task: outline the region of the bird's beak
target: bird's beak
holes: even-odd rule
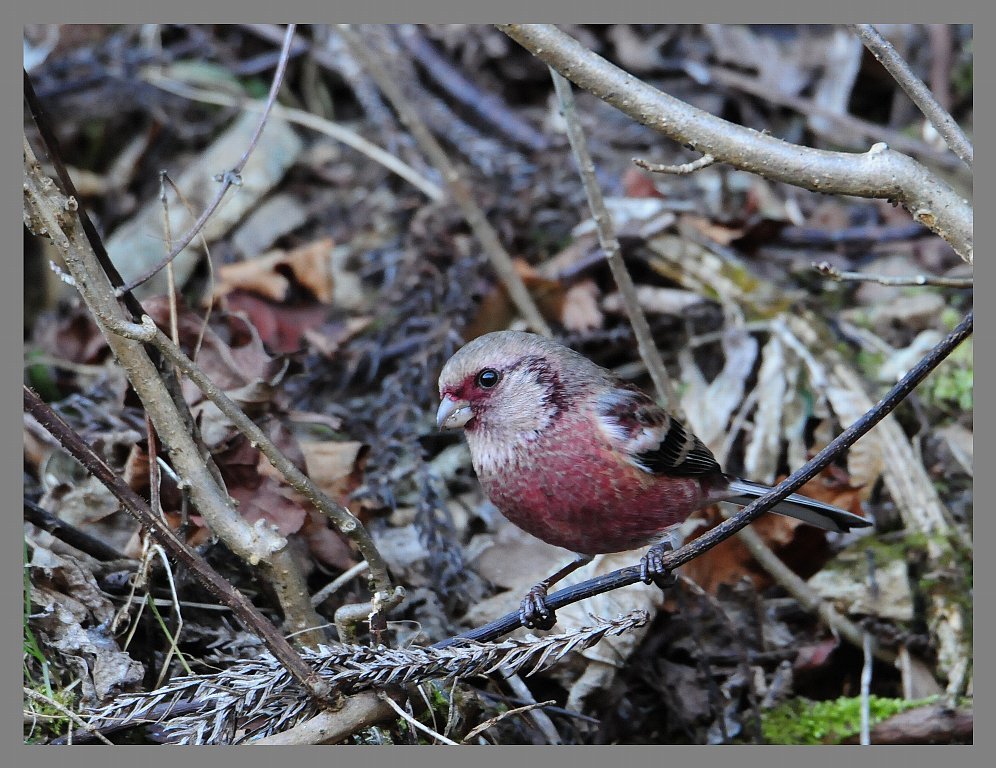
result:
[[[468,401],[454,399],[447,395],[442,398],[436,417],[437,425],[440,430],[461,428],[474,416]]]

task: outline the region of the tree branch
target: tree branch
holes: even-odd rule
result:
[[[908,64],[889,41],[884,38],[872,24],[854,24],[849,25],[865,46],[888,71],[938,132],[950,149],[971,169],[973,164],[974,148],[960,127],[927,87],[913,72]]]
[[[740,169],[817,192],[900,201],[915,219],[944,238],[965,261],[972,262],[974,251],[972,206],[949,186],[916,161],[879,143],[862,154],[826,151],[799,146],[722,119],[661,92],[600,57],[552,25],[499,24],[498,28],[568,79],[634,119],[680,143]]]

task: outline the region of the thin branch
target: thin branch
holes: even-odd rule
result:
[[[76,549],[104,562],[111,562],[128,559],[119,551],[102,540],[96,538],[64,521],[34,502],[28,499],[23,499],[24,519]]]
[[[215,196],[192,227],[182,236],[170,250],[166,257],[127,285],[125,290],[131,290],[149,279],[178,256],[201,230],[220,205],[231,186],[241,186],[241,173],[256,146],[268,119],[283,81],[289,57],[296,24],[289,24],[286,30],[283,44],[268,96],[259,121],[243,154],[234,166],[215,177],[221,184]]]
[[[157,433],[169,449],[171,460],[181,479],[181,490],[188,493],[208,526],[232,552],[251,565],[264,564],[267,575],[284,601],[280,607],[291,617],[309,612],[315,614],[306,624],[314,627],[322,622],[308,601],[301,569],[292,556],[288,542],[273,525],[259,524],[251,525],[240,515],[228,494],[212,473],[213,462],[203,456],[192,430],[184,420],[164,380],[142,343],[125,338],[113,332],[107,324],[107,319],[125,321],[108,276],[102,270],[88,241],[81,231],[77,214],[78,205],[73,198],[66,198],[43,172],[25,138],[24,143],[24,220],[31,232],[48,236],[60,253],[76,282],[79,292],[154,425]]]
[[[409,714],[388,695],[384,692],[380,692],[380,699],[385,703],[398,715],[412,726],[442,743],[455,746],[458,744],[450,739],[434,731],[414,718],[413,716]]]
[[[153,512],[146,502],[116,475],[88,444],[30,389],[23,387],[24,408],[75,458],[114,495],[126,510],[166,549],[181,563],[190,570],[202,585],[224,604],[228,606],[248,630],[258,636],[280,662],[319,700],[329,696],[331,687],[317,678],[312,670],[276,629],[243,594],[225,580],[199,555],[182,542],[161,518]]]
[[[619,290],[632,328],[636,337],[640,355],[646,365],[662,404],[681,419],[680,402],[671,384],[645,315],[639,302],[633,281],[622,259],[620,245],[616,236],[611,216],[606,208],[582,126],[578,116],[570,82],[552,68],[550,70],[566,124],[570,144],[575,157],[598,234],[600,244]]]
[[[959,325],[946,337],[934,347],[870,410],[857,420],[809,461],[776,486],[732,517],[684,546],[663,556],[663,565],[669,571],[688,562],[745,527],[791,493],[796,491],[831,463],[836,456],[859,439],[890,413],[963,341],[972,333],[975,313],[969,312]],[[566,588],[550,595],[546,604],[554,610],[586,598],[632,584],[640,580],[640,565],[634,565]],[[435,648],[446,648],[464,639],[485,642],[504,635],[520,626],[519,614],[516,610],[486,625],[436,644]]]
[[[708,154],[706,154],[701,157],[693,161],[687,163],[676,165],[670,165],[650,162],[640,158],[633,158],[633,163],[649,172],[678,175],[687,175],[699,170],[706,168],[716,163],[716,158]]]
[[[402,92],[381,61],[373,55],[358,32],[351,25],[339,24],[337,29],[349,46],[355,56],[361,61],[386,97],[392,104],[401,122],[412,134],[422,150],[444,177],[451,196],[460,208],[468,224],[483,247],[499,277],[505,286],[513,303],[532,328],[539,333],[550,337],[551,332],[517,271],[511,258],[502,245],[496,232],[475,200],[470,188],[455,165],[451,161]]]
[[[974,251],[973,208],[950,186],[914,160],[879,143],[866,153],[842,153],[803,147],[724,120],[663,93],[598,56],[552,25],[500,24],[498,28],[577,84],[638,122],[731,166],[817,192],[896,200],[904,205],[914,218],[947,240],[962,258],[971,263]]]
[[[503,720],[513,716],[524,714],[536,710],[541,711],[542,707],[549,706],[555,704],[557,700],[549,700],[541,702],[536,702],[513,709],[507,710],[481,723],[465,735],[460,743],[466,744],[470,743],[485,731],[496,725]],[[548,743],[562,743],[558,741]],[[536,714],[532,715],[535,719]]]
[[[888,71],[942,137],[947,145],[968,167],[972,169],[974,152],[973,146],[952,116],[938,101],[930,90],[915,74],[893,45],[880,34],[873,24],[850,24],[849,26],[873,55]]]
[[[528,705],[517,710],[510,710],[504,714],[510,714],[515,711],[524,712],[543,705],[537,703],[535,697],[519,674],[513,673],[506,676],[505,681],[517,697],[529,703]],[[560,744],[565,743],[549,716],[539,708],[530,716],[546,739],[548,744]],[[467,742],[470,738],[470,733],[463,739]],[[546,702],[546,704],[555,704],[555,701]]]
[[[819,263],[813,262],[813,267],[822,275],[838,282],[848,281],[867,282],[873,282],[888,286],[931,286],[957,288],[972,288],[974,284],[974,278],[951,278],[931,275],[891,276],[841,270],[824,261]]]
[[[312,605],[316,608],[355,577],[369,570],[369,564],[365,559],[341,574],[311,597]]]

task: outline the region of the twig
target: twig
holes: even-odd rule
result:
[[[29,699],[43,704],[47,707],[53,708],[66,717],[82,729],[92,734],[98,740],[109,746],[115,746],[104,735],[84,721],[76,714],[56,700],[27,687],[22,687],[23,692]]]
[[[834,193],[900,201],[915,218],[945,239],[964,260],[971,262],[974,254],[973,209],[954,189],[911,158],[880,145],[863,154],[835,152],[804,147],[725,121],[666,94],[613,65],[552,25],[501,24],[497,27],[577,84],[642,124],[736,168],[821,193]]]
[[[600,244],[620,292],[642,358],[654,383],[657,394],[663,405],[681,419],[680,402],[671,384],[658,349],[653,339],[647,319],[639,302],[633,281],[623,261],[611,217],[605,205],[585,136],[578,116],[570,82],[551,67],[550,72],[558,95],[572,150],[575,157],[598,234]]]
[[[506,676],[505,680],[517,697],[529,703],[529,705],[503,714],[510,714],[514,711],[519,712],[529,711],[543,705],[537,704],[535,698],[525,682],[518,673],[513,673]],[[531,716],[535,723],[546,739],[548,744],[562,744],[563,740],[548,715],[538,708]],[[469,733],[463,741],[467,741],[472,737]],[[546,704],[556,704],[554,700]],[[485,730],[482,723],[481,730]],[[502,718],[498,717],[495,722]]]
[[[824,261],[819,263],[813,262],[812,266],[822,275],[838,282],[846,281],[873,282],[888,286],[930,286],[960,288],[971,288],[974,284],[974,278],[953,278],[931,275],[891,276],[841,270]]]
[[[167,383],[176,381],[168,367],[161,375],[142,343],[115,333],[110,325],[125,320],[108,277],[102,270],[89,241],[81,235],[77,213],[79,207],[74,198],[66,198],[42,172],[31,148],[24,139],[24,214],[26,224],[33,233],[47,235],[63,257],[80,294],[142,403],[158,434],[169,448],[171,459],[181,479],[181,491],[188,492],[210,529],[238,556],[253,566],[262,564],[281,601],[281,608],[294,630],[318,626],[323,622],[308,600],[305,579],[286,539],[273,526],[266,523],[251,525],[240,515],[216,474],[217,469],[210,457],[204,457],[195,438],[198,428],[183,417],[189,414],[181,394],[177,403]]]
[[[335,744],[343,741],[359,731],[377,724],[391,717],[392,710],[379,695],[379,691],[364,691],[348,697],[340,708],[319,713],[289,729],[254,741],[253,745],[295,745]]]
[[[220,205],[230,187],[242,185],[240,175],[256,146],[264,128],[281,86],[288,61],[296,24],[288,24],[281,52],[268,95],[258,124],[243,154],[232,168],[220,174],[215,179],[222,183],[214,198],[189,230],[179,238],[166,257],[127,285],[125,290],[131,290],[149,279],[181,253],[201,230]]]
[[[390,707],[397,714],[412,726],[435,739],[445,744],[456,746],[457,743],[433,730],[420,722],[408,713],[389,696],[384,692],[380,692],[380,699]]]
[[[332,687],[319,679],[287,641],[244,595],[226,581],[199,555],[187,547],[158,515],[154,514],[145,501],[119,478],[90,447],[47,405],[31,390],[24,386],[24,408],[72,455],[118,499],[126,510],[166,549],[181,563],[191,571],[209,592],[230,608],[247,629],[259,637],[275,656],[316,699],[322,700],[330,694]]]
[[[632,158],[633,163],[646,170],[655,173],[659,173],[679,175],[686,175],[708,167],[716,163],[716,158],[708,154],[704,154],[703,156],[693,161],[678,165],[670,165],[650,162],[641,158]]]
[[[350,25],[341,24],[337,28],[357,58],[362,62],[396,111],[401,122],[412,134],[419,145],[445,179],[451,196],[460,208],[468,224],[483,247],[499,277],[505,285],[514,304],[532,328],[539,333],[549,336],[551,332],[517,271],[511,258],[500,242],[497,234],[474,199],[470,189],[457,168],[450,160],[379,59],[371,55],[362,38]]]
[[[24,516],[27,521],[80,551],[101,561],[108,562],[127,559],[117,549],[62,520],[29,499],[23,499]]]
[[[870,689],[872,680],[873,660],[873,639],[870,632],[864,630],[862,647],[863,651],[863,663],[861,675],[860,742],[863,745],[870,745]]]
[[[732,517],[691,542],[663,556],[664,569],[673,570],[688,562],[745,527],[788,495],[797,490],[831,463],[836,456],[868,432],[899,405],[973,330],[974,314],[970,311],[954,331],[934,347],[870,410],[857,420],[809,461],[776,486]],[[547,597],[547,605],[554,610],[586,598],[632,584],[640,580],[640,565],[635,565],[565,588]],[[483,626],[436,644],[435,648],[446,648],[464,639],[488,641],[506,634],[521,625],[517,610]]]
[[[484,732],[508,717],[524,714],[556,703],[554,699],[549,701],[536,702],[513,709],[507,710],[481,723],[466,734],[460,743],[466,744],[470,743]],[[532,716],[536,718],[536,712]]]
[[[228,496],[214,479],[186,423],[180,416],[159,372],[141,343],[120,337],[105,326],[104,318],[123,316],[109,280],[97,261],[88,241],[82,236],[77,225],[75,200],[64,196],[40,170],[30,146],[24,141],[25,183],[25,220],[33,232],[46,234],[60,252],[76,283],[81,296],[104,334],[111,349],[142,401],[159,435],[169,446],[171,459],[195,503],[211,529],[239,556],[251,564],[266,561],[274,552],[286,546],[286,540],[274,531],[264,527],[250,525],[238,514]]]
[[[938,101],[930,90],[913,72],[908,64],[889,41],[878,32],[873,24],[851,24],[850,27],[866,47],[888,71],[942,137],[947,145],[968,167],[972,169],[974,152],[973,146],[952,116]]]
[[[365,559],[341,574],[311,597],[312,605],[317,608],[320,605],[343,586],[357,576],[365,572],[369,569],[369,564]]]

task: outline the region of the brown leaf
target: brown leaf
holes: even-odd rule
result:
[[[328,307],[320,303],[314,302],[292,306],[272,302],[241,289],[231,292],[226,299],[226,305],[230,311],[244,313],[258,332],[259,337],[269,348],[278,353],[289,353],[299,350],[302,346],[302,340],[307,332],[322,326],[328,315]]]
[[[338,531],[330,527],[330,522],[319,513],[313,510],[308,513],[300,533],[304,536],[310,552],[319,560],[328,565],[344,571],[356,564],[350,544],[346,538]]]
[[[334,283],[331,254],[335,242],[330,238],[325,238],[290,251],[275,251],[247,261],[224,265],[218,268],[218,281],[213,292],[213,299],[219,299],[239,289],[280,303],[287,298],[293,285],[298,286],[319,302],[327,305],[332,302]]]
[[[349,496],[362,482],[369,447],[360,442],[350,441],[315,441],[301,440],[299,443],[308,475],[325,494],[340,503],[345,502]]]

